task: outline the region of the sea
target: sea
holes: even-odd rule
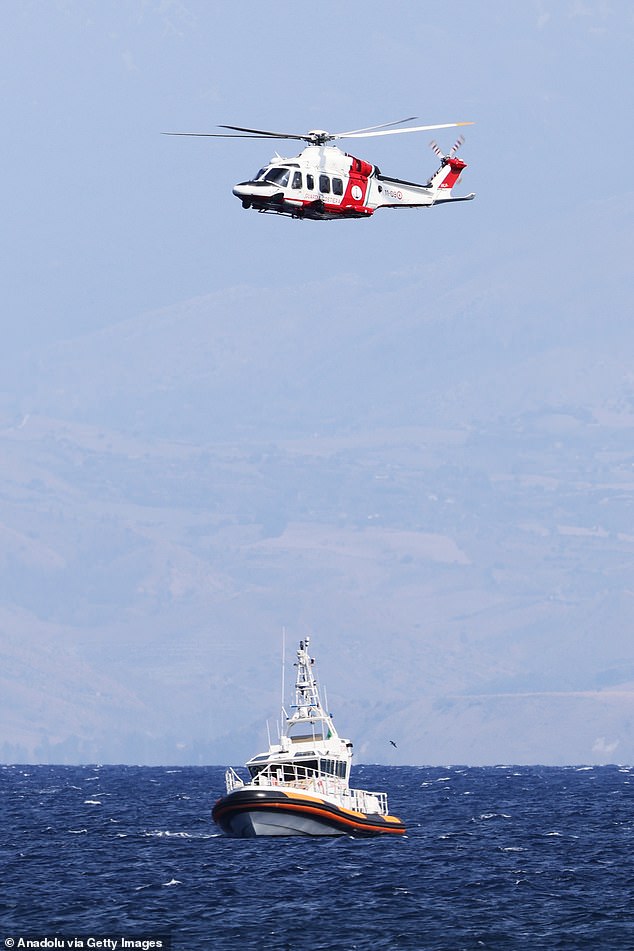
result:
[[[459,951],[524,949],[618,951],[634,950],[634,768],[617,766],[537,767],[503,765],[485,768],[356,766],[352,786],[389,793],[390,811],[408,824],[406,837],[269,838],[240,840],[223,837],[210,818],[212,804],[224,792],[224,770],[219,767],[49,766],[0,766],[0,948],[134,948],[188,951]]]

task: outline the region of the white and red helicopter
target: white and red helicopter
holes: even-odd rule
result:
[[[377,166],[351,155],[328,143],[340,139],[363,138],[450,128],[473,124],[465,122],[395,128],[405,122],[415,121],[415,116],[393,122],[357,130],[332,134],[322,130],[313,130],[304,134],[282,133],[225,125],[218,126],[233,131],[220,133],[166,133],[176,135],[305,141],[309,144],[300,154],[291,158],[283,158],[278,154],[251,179],[234,185],[233,194],[241,200],[243,208],[285,215],[298,219],[328,220],[369,217],[379,208],[417,208],[473,199],[476,195],[452,196],[452,190],[467,164],[455,156],[464,140],[460,137],[446,156],[433,140],[431,146],[442,162],[438,171],[423,185],[383,175]]]

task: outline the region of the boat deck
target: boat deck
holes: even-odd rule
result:
[[[322,773],[303,766],[286,763],[272,763],[263,768],[247,784],[232,767],[227,770],[225,776],[227,794],[246,786],[265,788],[279,788],[283,790],[300,791],[327,797],[354,811],[368,814],[375,813],[383,816],[388,815],[387,793],[353,789],[341,778]]]

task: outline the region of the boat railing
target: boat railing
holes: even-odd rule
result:
[[[243,780],[233,768],[229,767],[225,773],[226,792],[229,793],[236,789],[245,785]]]
[[[253,786],[284,787],[332,797],[338,800],[341,805],[351,810],[368,814],[377,813],[383,815],[388,815],[387,793],[355,789],[350,788],[344,779],[301,765],[286,762],[284,763],[271,763],[261,769],[250,779]],[[245,784],[233,769],[229,769],[226,774],[227,793]]]
[[[364,790],[350,789],[349,793],[352,803],[349,807],[353,810],[365,813],[378,813],[382,815],[388,815],[388,805],[387,794],[383,792],[368,791]]]

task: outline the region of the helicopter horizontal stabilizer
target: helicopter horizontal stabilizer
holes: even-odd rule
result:
[[[475,198],[475,193],[471,193],[465,196],[451,196],[449,197],[436,199],[434,203],[435,205],[445,203],[465,201],[471,200]]]

